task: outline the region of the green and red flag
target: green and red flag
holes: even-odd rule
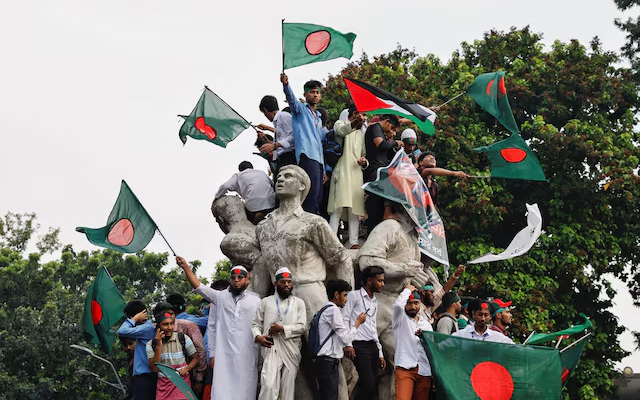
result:
[[[579,320],[576,324],[571,327],[557,332],[549,333],[534,333],[529,339],[526,343],[529,344],[538,344],[556,340],[559,336],[564,335],[571,335],[582,332],[588,328],[592,327],[592,324],[585,314],[581,313],[579,315]]]
[[[545,175],[537,158],[531,149],[519,134],[513,133],[509,138],[489,146],[478,147],[472,150],[480,152],[486,152],[491,164],[491,177],[498,178],[517,179],[537,181],[546,181]]]
[[[348,33],[344,34],[329,27],[318,25],[302,23],[286,23],[282,22],[283,44],[283,69],[287,69],[307,64],[343,57],[348,59],[352,57],[353,53],[353,44],[356,37],[355,33]]]
[[[470,339],[433,332],[423,331],[422,342],[428,357],[438,389],[439,395],[449,400],[540,400],[561,399],[561,362],[559,352],[556,348],[515,345]]]
[[[161,374],[167,378],[180,390],[187,400],[197,400],[197,398],[189,386],[174,368],[165,365],[157,362],[155,364]]]
[[[102,351],[108,354],[111,354],[113,342],[115,335],[111,328],[118,320],[124,316],[123,310],[126,304],[105,267],[103,265],[88,289],[82,321],[85,340],[90,343],[99,344]]]
[[[448,271],[449,265],[444,224],[437,211],[424,181],[404,151],[399,150],[392,161],[387,167],[379,168],[377,172],[377,180],[365,183],[362,188],[371,193],[401,204],[416,225],[416,229],[419,235],[418,240],[420,251],[435,260],[445,265],[445,270]]]
[[[194,139],[201,140],[205,140],[225,148],[229,142],[233,140],[243,131],[247,129],[251,126],[249,122],[241,116],[223,100],[207,87],[205,87],[204,91],[195,107],[189,116],[184,117],[184,122],[180,129],[179,134],[180,140],[185,144],[188,136]]]
[[[153,237],[157,228],[155,223],[132,191],[123,179],[121,185],[120,192],[115,204],[108,218],[106,226],[97,229],[82,227],[77,227],[76,231],[84,233],[89,241],[95,245],[112,249],[120,252],[129,253],[134,253],[143,250]]]
[[[370,114],[394,114],[408,119],[414,122],[420,130],[432,136],[435,134],[435,129],[433,124],[436,118],[436,114],[425,106],[406,100],[367,83],[355,79],[347,78],[343,78],[358,111]]]
[[[519,128],[514,118],[508,99],[504,77],[505,71],[497,71],[499,72],[486,73],[479,76],[474,80],[465,93],[472,98],[484,109],[493,116],[508,130],[513,133],[520,133]]]
[[[561,375],[562,383],[564,386],[571,375],[575,370],[578,364],[582,354],[587,341],[585,336],[577,341],[561,350],[560,354],[562,366]]]

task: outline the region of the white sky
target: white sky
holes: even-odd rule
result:
[[[218,246],[222,236],[209,210],[214,193],[245,158],[264,170],[267,164],[253,154],[254,131],[246,131],[225,149],[203,141],[189,140],[184,148],[178,138],[179,121],[176,114],[189,114],[206,84],[252,123],[267,122],[257,108],[263,94],[275,94],[282,105],[280,20],[314,23],[357,34],[354,49],[354,60],[364,51],[371,56],[393,51],[398,43],[423,55],[434,53],[446,62],[462,41],[480,40],[484,31],[529,25],[534,32],[543,32],[545,44],[575,38],[586,45],[593,36],[599,36],[606,50],[619,50],[625,37],[612,23],[620,14],[611,0],[513,1],[435,1],[418,0],[375,2],[358,0],[313,2],[291,1],[114,0],[106,1],[84,0],[22,0],[4,4],[0,17],[0,46],[3,56],[0,65],[0,212],[36,212],[42,225],[62,228],[61,239],[78,250],[96,250],[82,235],[74,231],[76,226],[102,227],[117,196],[121,178],[127,181],[179,255],[203,261],[202,273],[211,274],[216,261],[223,258]],[[287,71],[296,94],[306,80],[338,73],[347,61],[341,59],[300,67]],[[617,296],[614,311],[628,328],[640,330],[628,292]],[[158,234],[146,249],[156,252],[169,251]],[[640,373],[640,353],[622,362]],[[629,333],[621,341],[627,350],[634,348]]]

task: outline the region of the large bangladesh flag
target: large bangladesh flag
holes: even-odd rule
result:
[[[546,177],[536,156],[519,134],[514,133],[507,139],[496,143],[490,146],[485,146],[472,149],[475,151],[486,152],[491,164],[491,176],[497,178],[519,179],[537,181],[546,181]]]
[[[103,352],[111,354],[113,341],[115,336],[111,328],[124,314],[123,310],[126,304],[105,267],[103,265],[88,289],[82,321],[85,340],[90,343],[99,344]]]
[[[362,189],[401,204],[416,225],[416,229],[419,235],[418,240],[420,251],[435,260],[445,265],[446,272],[449,266],[444,225],[437,211],[424,181],[404,151],[400,150],[396,154],[391,163],[386,167],[377,169],[377,181],[365,183]]]
[[[355,33],[348,33],[344,34],[331,28],[319,25],[300,23],[282,23],[283,40],[283,69],[287,69],[302,65],[343,57],[348,59],[352,57],[353,53],[353,43],[356,37]]]
[[[185,120],[179,131],[180,140],[185,144],[188,136],[194,139],[201,140],[205,140],[223,147],[233,140],[243,131],[251,126],[247,121],[212,91],[206,87],[195,107],[189,116],[183,117]]]
[[[394,114],[408,119],[414,122],[420,130],[432,136],[436,133],[433,123],[436,118],[436,114],[424,106],[399,97],[370,84],[349,78],[343,78],[346,84],[358,111],[370,114]]]
[[[510,106],[508,100],[504,77],[505,71],[497,71],[499,72],[486,73],[479,76],[474,80],[465,93],[471,97],[483,108],[490,114],[494,116],[503,126],[513,133],[519,133],[520,131],[515,120]]]
[[[553,400],[560,399],[562,382],[561,377],[561,363],[559,351],[555,348],[515,345],[468,339],[434,332],[423,331],[422,342],[430,362],[440,397],[449,400]]]
[[[120,192],[115,204],[108,218],[106,226],[97,229],[82,227],[77,227],[76,231],[84,233],[89,241],[95,245],[108,248],[125,253],[134,253],[143,250],[153,237],[157,228],[156,224],[152,219],[124,180],[122,180]]]

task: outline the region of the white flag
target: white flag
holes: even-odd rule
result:
[[[542,222],[542,218],[537,204],[530,205],[526,203],[527,211],[527,227],[523,229],[516,235],[507,248],[501,253],[496,255],[492,253],[488,253],[480,257],[474,259],[468,262],[472,264],[485,262],[489,262],[508,259],[525,254],[533,245],[541,234]]]

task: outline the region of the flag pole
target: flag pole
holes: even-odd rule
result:
[[[449,103],[463,95],[466,94],[466,91],[463,92],[448,100],[444,103],[437,106],[434,108],[439,108]]]
[[[530,340],[533,335],[534,335],[535,331],[532,331],[531,333],[523,343],[523,345],[527,345],[525,344]]]
[[[176,256],[176,254],[175,252],[169,243],[166,238],[163,234],[158,226],[156,224],[156,228],[158,232],[161,236],[170,249],[174,256]]]
[[[281,21],[281,35],[282,55],[282,72],[284,75],[285,68],[284,66],[285,64],[284,42],[284,22],[285,20],[284,17]]]
[[[491,179],[491,176],[483,176],[475,175],[471,175],[467,177],[472,178],[476,178],[487,179]]]
[[[560,350],[560,354],[561,353],[577,344],[588,337],[593,333],[589,332],[581,338],[577,340],[571,344]]]
[[[232,107],[221,98],[214,92],[205,85],[205,89],[210,91],[213,94],[223,103],[228,107],[234,112],[249,125],[255,129],[257,129],[254,125],[241,115]]]

